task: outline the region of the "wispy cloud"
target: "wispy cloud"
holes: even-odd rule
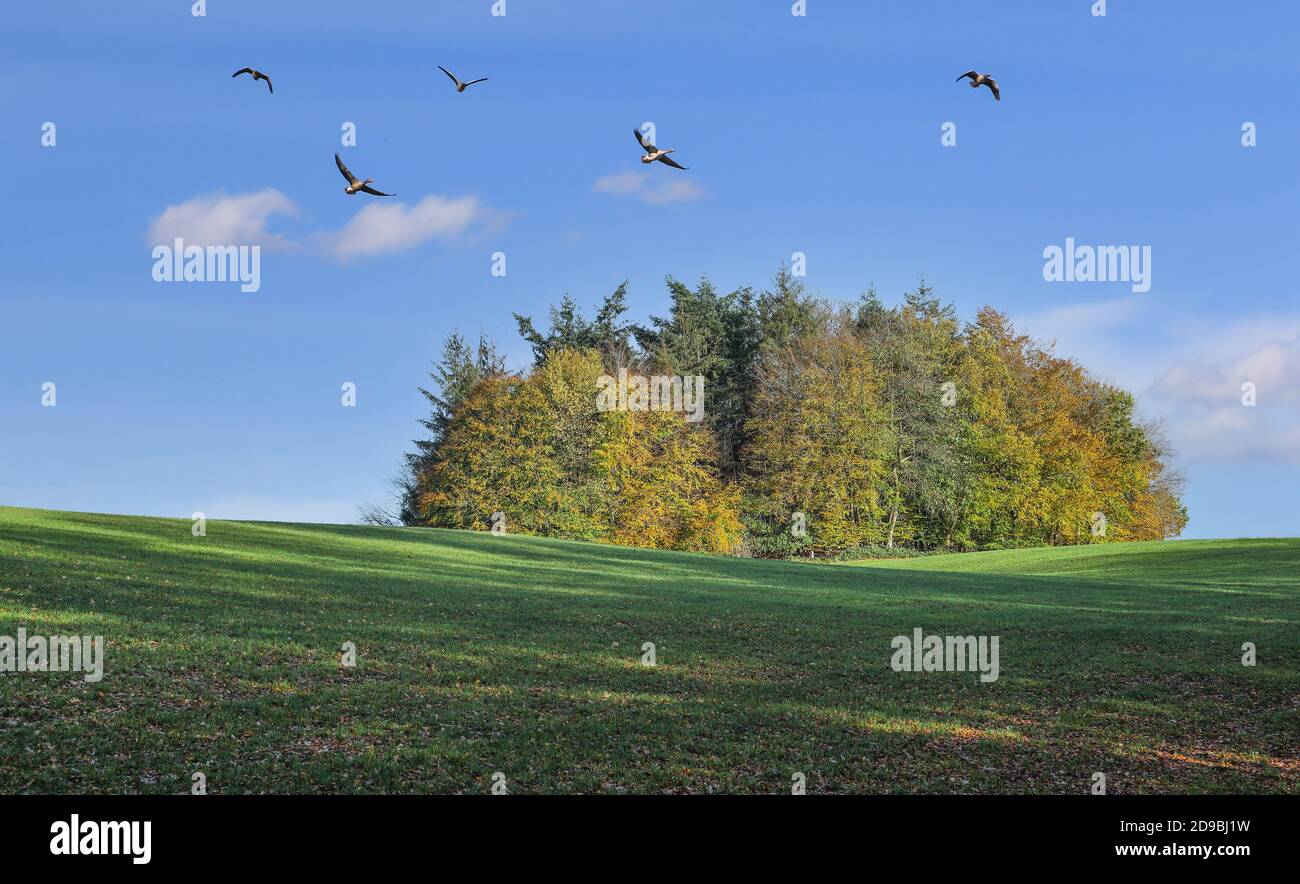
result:
[[[268,221],[274,215],[298,216],[301,210],[291,199],[273,187],[252,193],[228,195],[222,192],[199,195],[178,204],[168,206],[151,224],[148,235],[150,245],[169,244],[177,237],[183,238],[187,245],[257,245],[270,249],[287,250],[294,245],[282,235],[270,233],[266,230]]]
[[[605,193],[620,197],[634,196],[652,205],[663,205],[671,203],[698,200],[706,195],[706,191],[691,179],[679,175],[671,178],[652,175],[648,170],[628,170],[603,176],[593,184],[592,192]]]
[[[453,240],[476,230],[496,230],[508,223],[513,213],[488,207],[476,196],[455,197],[428,195],[413,205],[396,202],[371,202],[362,209],[338,232],[323,235],[326,248],[341,260],[387,254],[411,249],[434,239]]]
[[[1017,312],[1013,317],[1017,330],[1041,342],[1055,342],[1058,354],[1078,359],[1105,380],[1133,390],[1144,388],[1168,365],[1175,354],[1173,343],[1167,337],[1165,315],[1160,305],[1143,296],[1133,295],[1105,300],[1061,304],[1030,312]],[[1145,339],[1144,347],[1133,347],[1134,334],[1139,331]]]
[[[1017,318],[1017,326],[1041,341],[1050,341],[1086,333],[1102,331],[1129,323],[1146,309],[1146,301],[1131,296],[1101,301],[1067,304]]]

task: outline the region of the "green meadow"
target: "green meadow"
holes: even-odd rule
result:
[[[497,771],[511,793],[789,793],[793,774],[805,774],[808,793],[1088,793],[1094,771],[1105,773],[1109,793],[1300,792],[1300,540],[1177,541],[950,555],[849,565],[762,561],[458,531],[209,521],[205,537],[193,537],[190,521],[0,508],[0,635],[103,635],[106,677],[94,684],[73,672],[0,672],[0,793],[188,793],[193,772],[203,772],[209,793],[488,792]],[[1000,678],[983,684],[975,672],[895,672],[890,640],[920,627],[928,634],[1000,636]],[[340,665],[345,642],[356,644],[356,666]],[[1246,641],[1256,645],[1256,666],[1241,663]],[[641,662],[646,641],[655,645],[656,666]]]

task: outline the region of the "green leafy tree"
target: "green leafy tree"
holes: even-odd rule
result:
[[[626,302],[627,282],[623,281],[602,303],[593,321],[586,321],[577,302],[566,294],[558,305],[549,308],[549,327],[546,335],[537,330],[531,318],[514,313],[520,335],[532,346],[535,366],[543,365],[551,353],[565,349],[596,350],[610,358],[617,360],[620,355],[631,353],[632,324],[619,321],[627,309]]]
[[[504,359],[499,354],[494,343],[482,335],[475,347],[470,347],[459,333],[453,332],[445,341],[441,357],[429,376],[435,383],[435,391],[421,386],[418,390],[430,404],[430,414],[419,421],[429,434],[427,438],[414,440],[415,450],[406,455],[403,472],[397,480],[401,522],[406,525],[425,524],[427,517],[419,503],[419,477],[428,470],[436,456],[438,446],[451,422],[455,409],[481,380],[504,373]]]
[[[884,495],[887,517],[886,547],[893,547],[899,539],[932,547],[942,544],[950,533],[956,510],[965,491],[960,485],[967,474],[967,461],[951,366],[957,347],[958,327],[952,305],[943,305],[923,280],[916,290],[905,295],[904,303],[895,309],[885,308],[873,290],[864,295],[857,312],[856,325],[882,381],[882,407],[892,445],[887,462],[887,485]]]

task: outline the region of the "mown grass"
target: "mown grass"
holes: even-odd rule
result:
[[[201,770],[211,792],[486,792],[498,770],[512,792],[788,793],[793,772],[806,773],[809,792],[1087,792],[1093,771],[1105,772],[1110,792],[1300,792],[1300,540],[1262,540],[1164,543],[985,553],[843,566],[743,560],[476,533],[211,521],[206,537],[192,537],[188,521],[0,508],[0,634],[102,634],[107,641],[106,677],[95,685],[72,673],[0,673],[0,792],[183,792]],[[1000,635],[1001,678],[983,685],[973,673],[895,673],[889,640],[916,627],[935,634]],[[357,668],[339,665],[345,640],[358,646]],[[658,666],[641,666],[641,645],[655,642]],[[1241,644],[1258,647],[1258,666],[1241,665]]]

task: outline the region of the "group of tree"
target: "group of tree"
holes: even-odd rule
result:
[[[401,484],[401,524],[486,530],[500,512],[509,531],[649,547],[773,556],[819,555],[874,548],[957,550],[1159,539],[1178,535],[1187,519],[1158,429],[1136,418],[1133,397],[1014,329],[1006,317],[987,306],[965,324],[923,283],[890,308],[870,290],[854,304],[838,305],[811,296],[801,281],[782,267],[767,290],[719,293],[706,278],[693,288],[669,277],[669,314],[642,325],[626,321],[626,282],[604,299],[591,321],[568,295],[551,309],[546,332],[516,313],[520,334],[533,350],[530,367],[509,372],[494,343],[451,335],[432,373],[426,436],[408,456]],[[598,410],[598,379],[624,371],[642,375],[703,376],[706,418],[693,423],[676,411]]]

